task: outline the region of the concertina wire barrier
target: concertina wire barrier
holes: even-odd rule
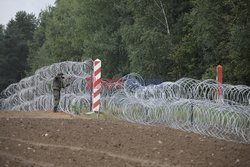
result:
[[[101,110],[107,112],[113,117],[131,122],[152,125],[161,125],[185,131],[189,131],[226,140],[250,144],[250,87],[241,85],[238,86],[226,84],[221,85],[223,92],[222,99],[219,95],[219,84],[214,80],[206,80],[202,81],[188,78],[183,78],[175,82],[164,82],[157,85],[146,85],[144,81],[138,74],[132,73],[121,78],[122,82],[116,83],[112,89],[102,89],[101,101],[102,101]],[[90,110],[91,102],[91,89],[86,89],[88,85],[87,78],[91,77],[93,60],[87,60],[83,62],[73,62],[69,61],[54,64],[42,68],[36,71],[34,75],[23,79],[20,82],[9,85],[0,95],[0,109],[6,111],[49,111],[53,109],[53,92],[52,88],[53,78],[60,73],[65,73],[65,82],[69,83],[69,86],[61,90],[61,97],[59,105],[59,110],[75,115],[75,110],[86,112]],[[118,85],[124,89],[116,89]],[[104,86],[107,81],[103,81]]]

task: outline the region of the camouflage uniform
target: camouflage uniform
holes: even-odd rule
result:
[[[54,112],[57,112],[58,107],[60,99],[60,93],[61,89],[66,87],[69,85],[65,85],[64,81],[64,77],[63,74],[58,74],[53,80],[53,88],[54,104]]]

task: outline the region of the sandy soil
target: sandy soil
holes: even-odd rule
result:
[[[30,112],[26,113],[16,112],[0,112],[0,166],[6,167],[27,166],[39,166],[43,167],[64,166],[96,166],[129,167],[134,166],[138,167],[143,166],[150,166],[154,167],[159,166],[217,166],[240,166],[245,167],[250,166],[250,145],[241,144],[225,141],[190,133],[180,131],[164,127],[139,125],[115,120],[77,119],[63,113],[41,112]]]

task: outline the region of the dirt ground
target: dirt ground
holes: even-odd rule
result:
[[[221,166],[240,166],[245,167],[250,166],[250,145],[241,144],[220,140],[191,133],[184,132],[164,127],[134,124],[121,121],[113,120],[81,119],[72,117],[63,113],[39,112],[34,113],[30,112],[26,113],[16,112],[0,112],[0,166],[6,167],[27,166],[39,166],[44,167],[63,166],[67,167],[76,166],[98,166],[103,167],[107,166],[118,167],[163,166],[167,167],[172,166]]]

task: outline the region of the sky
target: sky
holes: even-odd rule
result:
[[[0,24],[6,25],[9,21],[10,19],[15,17],[16,12],[21,11],[25,11],[28,13],[32,13],[36,15],[37,17],[41,10],[47,9],[45,8],[52,5],[54,5],[55,0],[0,0]]]

